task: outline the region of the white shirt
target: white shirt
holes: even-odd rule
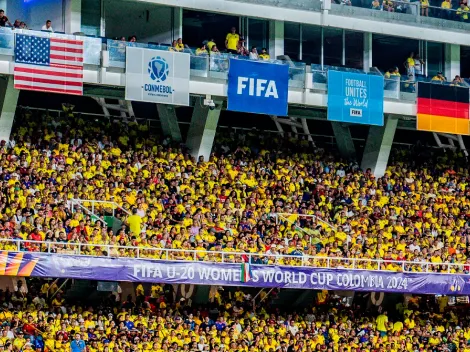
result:
[[[42,26],[41,30],[46,31],[54,32],[52,27],[50,27],[48,28],[46,24]]]

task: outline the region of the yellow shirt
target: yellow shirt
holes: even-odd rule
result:
[[[139,235],[141,231],[142,218],[138,215],[132,215],[128,217],[127,221],[130,227],[131,232],[136,235]]]
[[[237,50],[237,46],[239,39],[239,35],[237,34],[228,33],[226,37],[227,45],[227,49],[232,50]]]
[[[448,1],[443,1],[441,5],[441,8],[446,9],[450,9],[451,7],[451,3]]]

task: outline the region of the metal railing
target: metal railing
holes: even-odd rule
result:
[[[64,242],[36,241],[0,238],[0,246],[4,251],[46,253],[50,254],[75,255],[100,258],[104,257],[111,258],[118,258],[172,261],[200,261],[216,263],[243,263],[247,262],[255,264],[289,267],[303,267],[335,269],[344,269],[393,272],[442,273],[450,273],[469,274],[470,264],[441,263],[376,259],[349,258],[318,256],[312,256],[304,254],[292,254],[288,255],[278,254],[239,252],[228,250],[220,251],[185,249],[178,249],[147,247],[121,246],[110,244],[99,244]]]
[[[82,209],[86,213],[91,216],[104,215],[102,214],[96,214],[95,211],[96,208],[108,207],[111,210],[112,214],[111,214],[114,218],[116,209],[120,209],[128,215],[132,214],[127,210],[117,203],[113,201],[90,200],[84,199],[70,199],[70,209],[72,213],[75,211],[75,207]],[[91,210],[86,206],[88,203],[91,205]]]

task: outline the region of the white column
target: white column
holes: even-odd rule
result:
[[[445,65],[444,74],[448,81],[452,81],[456,75],[460,75],[460,59],[461,61],[460,52],[460,45],[454,44],[445,44]]]
[[[65,0],[64,5],[64,18],[65,32],[68,34],[72,34],[77,32],[81,32],[81,0]]]
[[[183,37],[183,9],[180,7],[174,7],[176,8],[172,8],[173,14],[173,27],[172,32],[173,36],[172,41],[173,39],[175,40]],[[168,42],[171,43],[171,41]]]
[[[192,118],[187,137],[186,145],[189,149],[192,156],[197,160],[202,156],[205,162],[209,160],[217,127],[218,122],[221,110],[222,102],[214,101],[216,105],[215,109],[211,109],[207,106],[203,106],[203,98],[198,98],[195,103],[195,106],[193,111]]]
[[[176,114],[175,107],[171,105],[163,104],[157,104],[157,109],[162,129],[164,136],[170,136],[173,141],[180,142],[182,141],[182,138]]]
[[[369,72],[369,71],[372,66],[373,59],[372,54],[373,56],[372,49],[372,33],[364,33],[363,36],[364,45],[363,46],[363,69],[365,72]]]
[[[17,105],[19,93],[20,91],[14,88],[14,81],[13,76],[8,76],[8,77],[0,79],[0,107],[1,111],[0,120],[0,141],[3,140],[8,141],[10,137],[11,132]]]
[[[276,21],[269,21],[269,54],[271,59],[275,59],[279,56],[284,55],[284,21],[274,20]]]
[[[361,168],[364,170],[371,169],[372,173],[377,177],[382,177],[385,173],[389,157],[393,142],[394,136],[398,123],[398,119],[387,116],[385,122],[385,126],[370,126],[361,164]]]

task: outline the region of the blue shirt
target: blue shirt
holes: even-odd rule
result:
[[[75,340],[73,340],[70,345],[71,349],[72,352],[83,352],[85,349],[85,343],[83,340],[79,340],[78,342]]]

